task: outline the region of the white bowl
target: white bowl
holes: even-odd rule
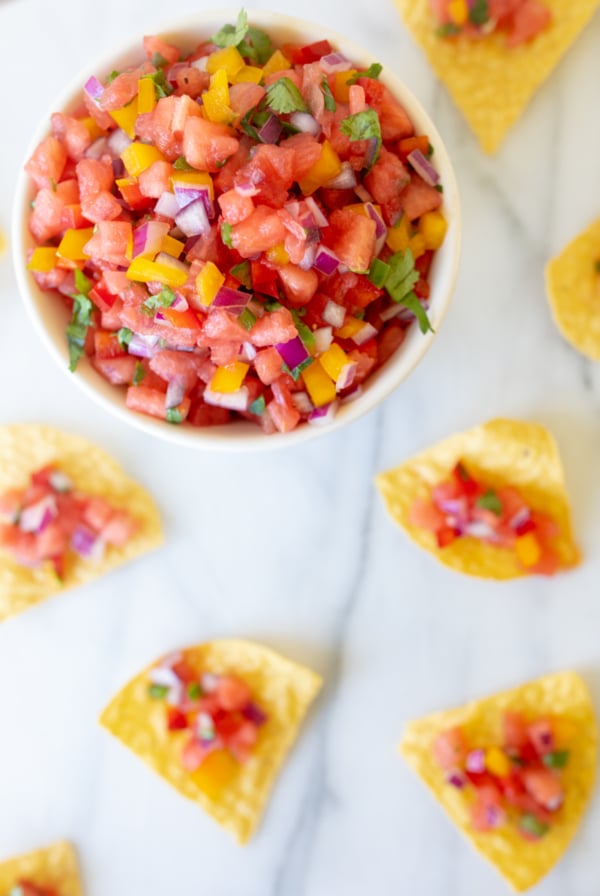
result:
[[[13,219],[14,264],[20,290],[30,317],[51,354],[70,378],[95,402],[124,421],[147,433],[183,445],[222,450],[263,450],[295,445],[337,430],[373,409],[407,378],[424,356],[435,337],[433,333],[421,334],[416,324],[411,325],[401,348],[364,383],[362,394],[353,401],[342,405],[331,422],[320,425],[302,424],[291,433],[266,435],[252,422],[238,421],[217,427],[178,426],[132,412],[125,406],[125,390],[111,385],[96,372],[87,359],[82,358],[75,373],[68,371],[68,352],[64,333],[66,321],[57,303],[39,288],[26,266],[27,251],[35,245],[27,225],[34,188],[23,170],[17,183]],[[436,252],[430,276],[431,290],[429,316],[434,330],[438,332],[452,296],[458,269],[461,236],[459,195],[451,163],[439,133],[419,102],[402,82],[385,67],[380,79],[403,105],[419,133],[427,133],[435,150],[435,163],[444,187],[444,210],[449,226],[443,246]],[[320,25],[277,13],[255,10],[250,13],[251,23],[267,31],[276,43],[308,43],[325,38],[361,68],[366,69],[377,60],[366,51],[335,32]],[[134,39],[96,62],[77,76],[52,105],[52,110],[72,111],[79,104],[83,85],[91,75],[104,76],[114,69],[121,69],[138,62],[143,56],[140,34]],[[159,34],[177,45],[190,50],[214,33],[225,23],[237,21],[237,10],[215,10],[166,26]],[[27,159],[49,131],[49,121],[46,115],[33,136]]]

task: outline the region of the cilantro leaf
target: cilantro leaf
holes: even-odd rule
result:
[[[250,26],[242,42],[238,45],[238,49],[242,56],[249,59],[260,67],[266,63],[273,53],[273,46],[270,39],[266,33],[257,28]]]
[[[217,47],[224,48],[232,46],[237,47],[244,39],[249,29],[246,10],[241,9],[235,26],[227,24],[214,35],[210,39]]]
[[[416,318],[422,335],[428,332],[435,332],[432,327],[425,309],[414,292],[411,292],[402,299],[400,303],[412,311]]]
[[[168,60],[158,52],[155,52],[152,57],[152,63],[157,69],[168,65]]]
[[[176,299],[176,296],[173,290],[169,286],[164,286],[158,294],[149,296],[147,300],[142,304],[141,309],[146,314],[150,313],[151,314],[159,308],[162,307],[170,307]]]
[[[476,0],[476,1],[469,11],[469,20],[472,24],[481,26],[487,23],[490,17],[488,2],[488,0]]]
[[[221,237],[224,244],[229,248],[233,248],[233,244],[231,235],[232,229],[232,225],[227,222],[222,222],[221,229]]]
[[[460,26],[452,22],[448,22],[441,25],[435,29],[435,34],[439,37],[446,37],[458,35],[462,30]]]
[[[173,424],[180,424],[183,420],[183,414],[179,409],[175,407],[176,408],[168,408],[166,411],[166,421]]]
[[[549,830],[549,826],[538,819],[535,815],[528,813],[522,816],[519,822],[519,828],[526,833],[538,838],[546,834]]]
[[[129,344],[133,336],[133,332],[131,329],[123,327],[117,331],[117,337],[121,346],[124,348],[128,347]]]
[[[73,372],[76,368],[79,360],[84,352],[84,349],[88,328],[91,322],[91,313],[93,306],[91,301],[84,293],[80,293],[73,296],[72,318],[66,329],[66,334],[69,351],[69,369]]]
[[[248,308],[244,308],[238,317],[238,321],[243,328],[247,331],[250,331],[256,322],[257,318]]]
[[[248,289],[252,289],[252,282],[250,264],[248,261],[244,261],[231,268],[230,274],[238,280],[242,285]]]
[[[329,83],[325,74],[322,79],[322,89],[324,96],[324,107],[326,111],[336,111],[337,105],[330,88]]]
[[[399,251],[388,261],[390,270],[383,284],[393,301],[401,304],[411,310],[417,319],[420,330],[423,334],[433,330],[426,312],[421,302],[412,290],[419,279],[419,272],[415,270],[413,253],[409,247],[404,252]]]
[[[570,753],[569,750],[563,750],[561,751],[554,751],[543,755],[542,760],[545,766],[551,768],[562,768],[566,766],[568,762]]]
[[[490,511],[497,516],[501,516],[503,508],[502,503],[496,492],[492,488],[478,498],[475,503],[477,507]]]
[[[347,80],[346,84],[350,86],[356,84],[359,78],[365,78],[378,79],[383,67],[378,63],[372,63],[366,71],[358,71]]]
[[[118,70],[114,70],[109,73],[109,74],[106,79],[106,85],[110,84],[119,76],[120,72]]]
[[[248,408],[248,411],[253,414],[259,416],[265,411],[266,403],[263,395],[260,395],[257,399],[250,404]]]
[[[313,331],[301,320],[301,315],[299,314],[297,309],[290,309],[294,323],[296,327],[299,336],[304,345],[309,352],[315,351],[315,339]]]
[[[354,114],[342,120],[340,127],[343,133],[347,135],[351,141],[355,141],[373,139],[377,140],[376,148],[370,168],[374,165],[377,160],[382,143],[382,139],[381,128],[378,115],[374,109],[369,109],[364,111]]]
[[[177,170],[188,171],[195,170],[192,166],[188,164],[184,156],[179,156],[173,163],[173,167]]]
[[[169,691],[168,687],[163,685],[151,684],[148,689],[148,693],[151,698],[161,700],[165,699]]]
[[[74,277],[75,279],[75,283],[78,293],[82,293],[83,295],[87,297],[92,287],[92,283],[81,270],[75,269]]]
[[[282,77],[269,86],[266,91],[266,102],[273,111],[279,114],[291,113],[297,111],[307,112],[309,111],[299,90],[293,82],[287,77]]]
[[[173,94],[173,89],[166,79],[163,69],[159,69],[158,71],[141,76],[144,79],[148,79],[153,81],[157,98],[163,98]]]
[[[133,380],[133,385],[138,386],[143,380],[146,375],[146,371],[143,365],[140,361],[137,361],[135,366]]]

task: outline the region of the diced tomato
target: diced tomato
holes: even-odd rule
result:
[[[276,270],[260,261],[251,260],[251,272],[252,284],[254,291],[270,296],[278,300],[281,296],[277,285],[278,279]]]
[[[505,813],[502,806],[500,793],[496,787],[489,785],[478,790],[476,800],[471,809],[471,822],[473,827],[476,831],[483,832],[491,831],[503,824],[505,819]]]
[[[445,526],[445,516],[431,500],[423,499],[416,499],[411,506],[408,519],[411,524],[418,527],[434,533]]]
[[[397,145],[398,154],[403,162],[406,162],[409,154],[414,151],[418,150],[427,156],[429,152],[429,138],[425,135],[419,135],[405,138],[400,140]]]
[[[527,724],[522,714],[511,710],[506,710],[503,714],[502,719],[504,743],[506,747],[510,751],[514,751],[518,755],[528,742],[528,737]]]
[[[284,293],[290,304],[294,306],[302,306],[307,304],[313,297],[318,287],[318,275],[313,269],[305,270],[293,264],[287,264],[279,269],[278,273],[281,281]]]
[[[517,6],[512,16],[512,20],[506,41],[508,48],[514,48],[533,39],[548,27],[552,21],[552,14],[547,5],[539,0],[525,0]]]
[[[94,348],[95,354],[98,359],[113,358],[125,355],[126,351],[121,344],[116,333],[98,329],[94,332]]]
[[[297,47],[291,44],[287,44],[282,47],[282,51],[287,58],[289,58],[294,65],[302,65],[315,62],[333,51],[330,43],[326,40],[321,40],[303,46]]]
[[[112,545],[120,547],[126,544],[131,538],[139,526],[126,511],[113,511],[112,515],[102,530],[101,537],[106,544]]]
[[[538,755],[542,756],[554,750],[555,746],[552,722],[547,718],[539,718],[527,726],[527,736],[536,751]]]
[[[555,811],[563,804],[564,794],[560,779],[553,769],[542,767],[540,768],[524,768],[522,775],[526,790],[529,794],[541,808],[551,812]]]
[[[188,725],[187,716],[176,707],[168,706],[167,709],[167,727],[169,731],[183,730],[187,729]]]

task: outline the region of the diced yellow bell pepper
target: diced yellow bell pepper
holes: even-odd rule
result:
[[[450,0],[448,7],[448,14],[454,24],[461,26],[467,22],[469,11],[467,0]]]
[[[173,288],[177,288],[183,285],[186,281],[188,276],[186,272],[167,264],[159,263],[143,257],[137,256],[130,265],[126,273],[127,278],[134,281],[141,282],[159,281],[168,286]]]
[[[412,234],[412,227],[405,214],[395,226],[388,229],[388,234],[386,240],[386,244],[392,252],[405,251],[409,244]]]
[[[241,767],[231,755],[225,750],[215,750],[208,755],[197,770],[190,773],[190,778],[203,793],[211,800],[217,800],[221,795],[223,789],[229,785]]]
[[[270,263],[281,266],[288,264],[290,260],[289,256],[282,243],[266,251],[266,257]]]
[[[208,186],[210,198],[214,200],[214,186],[212,178],[208,172],[194,171],[178,172],[170,178],[171,185],[174,191],[176,184],[197,185]]]
[[[348,71],[338,72],[335,74],[335,78],[333,90],[333,94],[336,101],[344,103],[349,102],[349,89],[348,80],[357,74],[357,70],[353,69]]]
[[[227,365],[217,367],[209,386],[211,391],[223,393],[233,393],[238,391],[241,387],[250,365],[237,361]]]
[[[125,252],[125,256],[128,261],[131,261],[133,257],[133,229],[130,225],[130,235],[129,235]]]
[[[136,96],[130,103],[120,109],[111,111],[109,113],[113,119],[117,124],[131,139],[135,139],[135,125],[138,114],[138,102]]]
[[[510,772],[512,767],[510,760],[500,748],[496,747],[491,747],[486,750],[485,755],[485,764],[486,770],[496,777],[503,778],[507,776]]]
[[[83,248],[92,237],[94,233],[94,227],[81,229],[68,229],[63,236],[57,250],[57,254],[59,258],[73,261],[80,261],[91,257],[83,252]]]
[[[321,148],[321,155],[319,159],[312,167],[307,174],[299,183],[301,189],[304,195],[310,194],[336,177],[340,172],[342,168],[342,164],[337,154],[329,142],[325,140]]]
[[[212,75],[209,90],[204,93],[202,97],[204,111],[207,118],[211,121],[219,123],[227,123],[233,121],[235,114],[230,106],[230,101],[227,72],[224,68],[220,68]]]
[[[28,270],[34,271],[40,273],[45,273],[51,271],[56,267],[57,257],[57,250],[53,247],[37,247],[33,252],[27,266]]]
[[[215,264],[211,261],[207,261],[203,268],[198,274],[196,278],[196,288],[201,304],[207,307],[212,303],[219,290],[225,281],[225,277]]]
[[[419,221],[419,230],[425,241],[426,250],[436,250],[440,248],[444,241],[447,230],[447,222],[443,215],[438,211],[431,211],[422,215]]]
[[[365,321],[352,317],[348,317],[345,321],[342,327],[336,330],[336,334],[339,338],[350,339],[354,337],[365,325]]]
[[[145,114],[153,111],[157,103],[156,91],[153,79],[148,77],[143,77],[138,80],[138,114]]]
[[[92,139],[94,141],[105,134],[105,132],[95,121],[92,117],[85,117],[80,119],[80,122],[85,125],[85,126],[89,132]]]
[[[334,382],[337,382],[342,370],[350,361],[349,357],[339,345],[334,342],[324,353],[320,355],[319,360],[326,373],[332,378]]]
[[[412,251],[413,257],[415,260],[424,254],[426,250],[426,246],[424,237],[419,233],[410,238],[409,247]]]
[[[232,46],[213,52],[208,58],[206,64],[206,69],[208,73],[212,75],[220,69],[225,71],[230,82],[232,82],[235,76],[245,65],[244,60],[236,47]]]
[[[336,398],[336,391],[335,384],[324,369],[319,360],[315,360],[307,367],[302,372],[302,377],[307,390],[315,407],[320,407],[330,403]]]
[[[176,239],[167,234],[164,238],[162,244],[161,251],[165,252],[175,258],[179,258],[185,246],[183,242]]]
[[[541,549],[538,541],[534,533],[530,532],[516,538],[515,545],[516,554],[521,564],[525,567],[532,567],[538,562],[541,556]]]
[[[121,159],[129,175],[133,177],[138,177],[142,172],[146,170],[156,161],[166,161],[166,157],[155,146],[139,142],[132,142],[121,154]]]
[[[231,82],[235,84],[240,83],[254,83],[259,84],[263,77],[263,69],[258,67],[245,65],[234,77]]]
[[[276,72],[286,70],[291,68],[291,62],[280,50],[276,50],[265,64],[262,71],[263,76],[265,79],[270,75]]]

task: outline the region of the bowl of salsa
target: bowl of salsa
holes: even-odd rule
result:
[[[272,448],[308,440],[353,421],[376,406],[408,376],[429,349],[451,300],[460,254],[460,206],[450,158],[434,125],[407,87],[367,52],[321,26],[271,12],[207,13],[131,42],[81,73],[53,105],[54,113],[36,130],[18,183],[14,215],[14,259],[20,289],[30,316],[52,355],[80,388],[101,406],[143,431],[184,444],[224,450]]]

